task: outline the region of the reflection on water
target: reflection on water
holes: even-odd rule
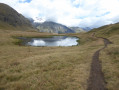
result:
[[[27,43],[26,41],[26,45],[35,46],[69,46],[78,45],[78,41],[77,43],[78,38],[76,37],[60,36],[54,36],[50,38],[31,38]]]

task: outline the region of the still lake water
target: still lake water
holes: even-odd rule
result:
[[[64,36],[52,36],[54,37],[50,37],[46,38],[48,37],[42,38],[29,38],[31,39],[27,38],[29,39],[25,38],[24,41],[23,39],[24,45],[37,46],[71,46],[78,45],[77,39],[78,40],[80,39],[76,37]]]

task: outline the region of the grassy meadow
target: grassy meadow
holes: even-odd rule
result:
[[[51,90],[86,90],[87,86],[87,81],[89,76],[90,70],[90,65],[92,60],[92,56],[95,51],[102,47],[103,47],[103,43],[102,39],[93,38],[90,34],[67,34],[67,35],[80,37],[80,45],[76,46],[66,47],[42,47],[22,46],[14,44],[19,41],[12,36],[36,37],[49,36],[55,34],[42,33],[23,31],[2,30],[1,28],[0,33],[0,90]]]

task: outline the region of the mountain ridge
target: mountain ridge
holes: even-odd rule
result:
[[[37,28],[39,32],[43,32],[56,33],[74,33],[74,31],[64,25],[50,21],[47,21],[43,23],[39,23],[39,26],[38,24]]]
[[[33,29],[32,25],[29,20],[15,10],[13,8],[6,4],[2,3],[0,3],[0,28],[3,29],[19,29],[17,28],[21,29],[25,29],[23,30],[28,29]]]
[[[35,21],[31,18],[29,19],[34,27],[38,29],[39,32],[43,32],[54,33],[76,33],[85,32],[82,28],[78,27],[68,27],[62,24],[51,21],[46,21],[41,23],[37,22],[33,22]]]

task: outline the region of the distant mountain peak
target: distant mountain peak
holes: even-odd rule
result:
[[[45,19],[44,18],[36,17],[34,19],[34,23],[41,23],[45,22]]]
[[[51,21],[46,21],[42,23],[37,26],[37,29],[40,31],[38,32],[43,32],[56,33],[74,33],[74,31],[64,25]]]

